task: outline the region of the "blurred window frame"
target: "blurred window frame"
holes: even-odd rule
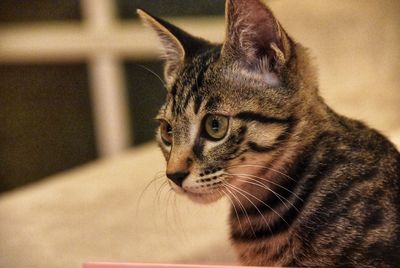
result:
[[[126,149],[133,143],[130,123],[132,119],[129,110],[123,62],[129,60],[157,60],[160,51],[159,43],[154,34],[138,20],[122,20],[118,18],[117,1],[109,0],[80,0],[82,21],[56,21],[29,23],[6,24],[0,25],[1,44],[0,49],[0,63],[4,64],[11,63],[15,64],[34,63],[86,62],[89,69],[90,90],[93,112],[97,150],[100,157],[106,157],[114,155]],[[224,17],[198,17],[166,18],[188,31],[197,35],[205,37],[212,41],[222,41],[224,33]]]

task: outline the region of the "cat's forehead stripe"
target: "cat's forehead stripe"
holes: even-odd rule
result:
[[[216,47],[207,51],[201,55],[194,59],[192,63],[186,66],[181,75],[172,87],[171,92],[173,96],[173,101],[172,108],[174,116],[184,113],[187,108],[189,103],[192,101],[194,102],[193,109],[194,107],[194,113],[198,114],[200,108],[203,101],[203,97],[200,90],[204,85],[205,76],[210,66],[215,60],[219,58],[220,54],[220,47]]]
[[[193,87],[192,92],[195,93],[194,101],[195,101],[194,109],[194,113],[197,114],[198,114],[203,98],[199,93],[199,89],[203,87],[204,81],[204,76],[208,69],[211,63],[208,63],[202,68],[198,75],[196,79],[196,83]]]
[[[217,109],[218,106],[221,101],[221,97],[217,96],[212,96],[214,97],[210,97],[206,103],[205,108],[207,111]]]
[[[185,111],[190,101],[197,99],[196,103],[202,103],[202,98],[199,94],[199,89],[203,86],[204,74],[207,70],[209,65],[206,65],[200,68],[196,66],[191,66],[187,70],[185,74],[190,82],[182,86],[174,99],[174,113],[176,116]],[[198,104],[195,107],[195,111],[197,110]]]

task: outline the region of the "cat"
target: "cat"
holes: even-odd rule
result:
[[[142,10],[137,13],[157,34],[162,44],[165,63],[164,73],[168,96],[157,117],[160,123],[156,137],[167,162],[166,175],[172,188],[197,202],[208,203],[226,197],[232,204],[229,220],[231,241],[243,265],[264,266],[326,266],[397,267],[400,263],[400,153],[384,136],[360,122],[337,114],[320,98],[316,71],[307,49],[290,37],[267,6],[259,0],[226,0],[226,38],[222,44],[215,44],[189,34],[175,26]]]

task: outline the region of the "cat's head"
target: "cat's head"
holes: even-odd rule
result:
[[[138,10],[140,17],[155,30],[159,37],[163,46],[165,62],[165,79],[167,83],[167,98],[157,117],[160,123],[157,133],[157,140],[167,162],[166,173],[172,187],[175,191],[187,194],[191,199],[201,202],[211,202],[232,191],[237,187],[244,188],[252,186],[248,183],[265,171],[265,167],[279,164],[280,159],[290,157],[290,150],[295,150],[299,126],[306,119],[309,112],[307,103],[316,98],[316,82],[305,49],[288,36],[269,9],[260,0],[226,0],[226,37],[223,44],[214,44],[193,36],[163,20]]]

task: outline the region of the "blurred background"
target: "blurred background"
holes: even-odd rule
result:
[[[161,188],[151,188],[142,200],[142,206],[138,213],[135,208],[146,185],[155,175],[164,173],[164,161],[152,140],[156,125],[153,119],[165,96],[165,91],[157,76],[162,76],[162,62],[158,59],[160,46],[153,32],[141,24],[136,15],[136,8],[142,8],[158,16],[164,17],[193,34],[215,41],[222,41],[224,37],[224,0],[0,0],[0,267],[79,267],[83,261],[94,260],[212,263],[234,263],[234,258],[229,246],[225,219],[227,212],[226,203],[215,209],[194,209],[189,204],[182,216],[182,223],[175,229],[160,219],[153,207]],[[268,0],[268,4],[293,38],[309,48],[319,70],[321,94],[334,109],[345,115],[362,120],[400,143],[400,0]],[[169,194],[168,200],[162,199],[160,210],[168,215]],[[148,224],[159,221],[158,228],[154,229]],[[185,228],[183,237],[177,236]]]
[[[20,1],[1,0],[0,5],[0,192],[9,190],[58,172],[80,165],[98,158],[113,155],[127,148],[147,142],[153,138],[155,123],[153,119],[159,106],[163,103],[165,94],[161,82],[147,68],[161,75],[161,64],[157,58],[159,50],[156,41],[137,19],[136,9],[140,7],[160,16],[181,18],[193,22],[192,16],[215,16],[223,14],[224,4],[222,0],[198,1],[160,0],[156,1],[124,0],[27,0]],[[205,21],[205,27],[209,27],[209,23]]]

